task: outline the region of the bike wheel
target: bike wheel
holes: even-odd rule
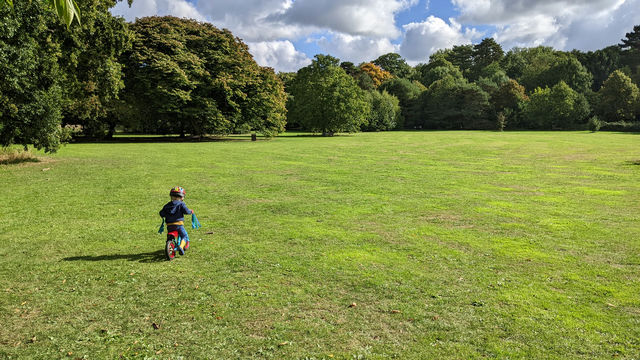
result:
[[[177,251],[174,242],[171,240],[167,240],[166,242],[165,251],[166,258],[170,261],[176,257]]]

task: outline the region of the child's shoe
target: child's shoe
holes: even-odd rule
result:
[[[184,249],[185,243],[185,242],[183,239],[178,247],[178,250],[180,254],[180,255],[184,255],[185,253]]]

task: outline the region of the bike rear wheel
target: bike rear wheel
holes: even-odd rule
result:
[[[177,254],[177,252],[175,244],[173,240],[167,240],[166,243],[165,249],[165,253],[167,260],[171,260],[175,258]]]

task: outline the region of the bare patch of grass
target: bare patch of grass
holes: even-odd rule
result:
[[[25,151],[16,149],[8,148],[2,148],[0,151],[0,165],[16,164],[20,163],[29,162],[39,162],[39,159],[30,151]]]

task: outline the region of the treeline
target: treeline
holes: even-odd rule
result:
[[[289,95],[288,105],[289,115],[288,127],[297,128],[330,134],[341,131],[379,131],[395,129],[529,129],[533,130],[582,129],[640,130],[640,95],[638,89],[640,82],[640,26],[636,26],[621,43],[593,52],[573,51],[569,52],[557,51],[549,47],[515,48],[505,53],[499,44],[489,37],[476,45],[463,45],[439,51],[432,55],[428,63],[411,67],[397,53],[386,54],[370,62],[355,65],[326,55],[317,55],[311,65],[295,73],[279,74]]]
[[[621,43],[593,52],[561,52],[548,47],[518,48],[506,52],[492,39],[484,39],[480,44],[456,46],[433,54],[428,63],[411,67],[397,53],[386,54],[370,62],[357,65],[326,55],[317,55],[310,65],[294,73],[275,74],[273,69],[259,66],[249,53],[247,45],[227,30],[220,30],[210,24],[172,17],[147,17],[130,24],[108,12],[118,0],[87,0],[78,3],[82,14],[82,22],[67,28],[44,1],[21,1],[0,10],[0,146],[33,144],[36,148],[54,151],[71,136],[94,138],[111,137],[117,130],[155,134],[205,135],[256,132],[272,137],[287,128],[308,130],[328,135],[338,132],[377,131],[400,129],[591,129],[638,130],[640,67],[640,26],[636,26]]]
[[[117,129],[140,133],[193,135],[220,134],[251,131],[271,136],[283,131],[286,121],[286,96],[283,85],[271,68],[260,67],[249,53],[247,45],[228,31],[218,29],[210,24],[172,17],[147,17],[128,25],[121,17],[113,17],[108,10],[116,4],[116,0],[87,0],[78,3],[82,14],[82,22],[67,29],[45,1],[18,1],[12,7],[0,7],[0,145],[33,144],[36,148],[54,151],[73,135],[94,138],[111,137]]]

